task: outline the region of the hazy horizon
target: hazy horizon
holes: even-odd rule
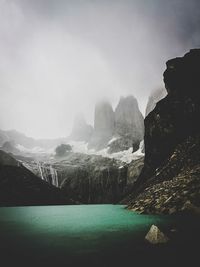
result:
[[[200,2],[196,0],[165,0],[119,0],[111,1],[71,0],[67,1],[59,0],[0,0],[0,90],[1,94],[0,103],[0,129],[14,129],[34,138],[52,138],[69,136],[75,115],[81,112],[85,117],[88,123],[93,124],[94,108],[95,103],[103,98],[108,99],[115,108],[120,96],[132,95],[136,97],[143,115],[149,95],[154,90],[164,86],[162,77],[166,61],[172,58],[181,56],[191,49],[200,46]]]

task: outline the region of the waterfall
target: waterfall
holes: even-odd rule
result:
[[[57,172],[55,168],[53,168],[51,164],[46,164],[41,162],[37,162],[37,166],[39,171],[39,176],[40,174],[41,179],[57,187],[58,187],[58,176]]]
[[[43,175],[43,173],[42,166],[40,162],[37,162],[38,170],[39,168],[40,175],[42,179],[42,180],[46,180]]]
[[[57,187],[58,187],[58,177],[56,169],[53,168],[51,164],[50,166],[50,172],[52,180],[52,184]]]

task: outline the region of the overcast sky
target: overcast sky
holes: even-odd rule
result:
[[[73,0],[0,0],[0,129],[15,129],[37,138],[44,137],[59,137],[69,135],[74,116],[81,111],[89,123],[93,123],[94,105],[96,101],[106,98],[115,106],[121,95],[134,95],[138,100],[141,111],[144,113],[147,100],[151,91],[163,86],[162,75],[167,60],[177,56],[181,56],[191,48],[200,47],[200,0],[195,0]]]

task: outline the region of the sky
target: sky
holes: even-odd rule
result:
[[[82,112],[89,124],[93,124],[95,103],[103,99],[108,99],[115,108],[120,96],[133,95],[138,99],[139,107],[144,115],[148,98],[152,91],[158,88],[164,87],[162,75],[168,59],[183,55],[192,48],[200,47],[200,0],[194,0],[66,0],[0,0],[0,129],[14,129],[36,138],[55,138],[69,135],[75,115]]]

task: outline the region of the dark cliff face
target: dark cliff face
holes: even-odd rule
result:
[[[200,206],[200,158],[199,154],[200,148],[200,127],[199,123],[200,113],[200,96],[199,92],[200,86],[200,49],[192,50],[181,58],[176,58],[167,62],[167,68],[164,74],[164,81],[168,95],[158,103],[153,111],[149,113],[145,120],[145,156],[144,167],[140,175],[132,193],[127,199],[126,203],[129,204],[129,208],[144,213],[173,213],[185,211],[189,204],[190,210],[197,211],[196,206]]]
[[[11,156],[3,151],[0,150],[0,206],[5,206],[42,205],[51,205],[73,203],[63,195],[60,189],[53,186],[42,180],[27,169],[20,163]]]
[[[166,91],[164,88],[161,88],[154,90],[151,94],[148,99],[148,101],[145,112],[145,117],[153,110],[158,102],[165,97],[166,97],[167,92]]]
[[[199,120],[200,114],[200,99],[199,95],[200,83],[200,50],[192,50],[181,58],[172,59],[167,62],[167,68],[164,74],[164,81],[168,95],[158,103],[153,111],[145,118],[145,149],[146,153],[145,158],[145,166],[142,175],[143,180],[151,176],[155,171],[170,155],[178,144],[184,141],[187,137],[192,136],[200,132]]]

